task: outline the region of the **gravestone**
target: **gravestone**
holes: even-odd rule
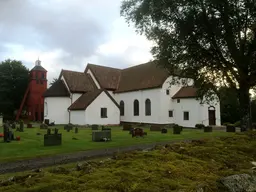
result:
[[[24,131],[24,122],[22,121],[20,122],[19,131],[22,132]]]
[[[105,141],[110,141],[111,139],[111,131],[93,131],[92,134],[92,141],[96,142]]]
[[[180,134],[182,130],[182,126],[180,126],[176,124],[173,128],[173,134]]]
[[[162,134],[166,134],[167,133],[167,129],[165,128],[164,127],[161,131]]]
[[[32,124],[30,123],[28,123],[27,126],[27,128],[32,128]]]
[[[236,132],[236,127],[232,125],[227,125],[226,128],[226,132]]]
[[[132,134],[132,137],[143,137],[144,136],[144,132],[142,128],[135,128]]]
[[[12,129],[16,129],[16,123],[14,121],[11,126],[12,126]]]
[[[10,133],[10,127],[8,123],[6,123],[3,125],[4,131],[4,142],[10,142],[9,131]]]
[[[94,124],[92,126],[92,130],[98,130],[98,125]]]
[[[77,135],[78,131],[78,127],[75,128],[75,132]]]
[[[44,125],[45,123],[48,127],[50,125],[49,121],[50,123],[49,119],[45,119],[44,121]]]
[[[162,130],[162,126],[160,125],[151,125],[150,130],[151,131],[161,131]]]
[[[129,134],[133,134],[134,130],[134,128],[131,128],[129,132]]]
[[[67,130],[65,131],[70,132],[70,130],[73,130],[73,126],[70,124],[64,126],[64,130]]]
[[[47,134],[44,135],[44,146],[54,146],[61,145],[62,143],[62,134],[60,134],[59,135],[58,130],[56,127],[54,130],[54,134],[51,134],[51,129],[47,129]]]

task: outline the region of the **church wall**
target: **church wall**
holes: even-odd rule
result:
[[[45,115],[44,119],[49,119],[51,123],[52,122],[55,122],[55,124],[68,124],[69,122],[69,114],[68,110],[67,110],[71,103],[70,98],[68,97],[46,97],[44,100],[44,115]]]
[[[155,88],[157,89],[152,89],[135,91],[122,93],[118,93],[114,94],[114,97],[118,103],[119,105],[121,100],[124,101],[124,116],[121,116],[121,121],[126,122],[147,123],[158,124],[162,124],[161,119],[161,111],[160,98],[161,88]],[[145,111],[145,103],[146,99],[150,99],[151,103],[151,114],[150,116],[146,116]],[[139,114],[138,116],[134,116],[134,100],[136,100],[136,98],[139,102]]]
[[[75,125],[84,125],[86,124],[85,117],[85,112],[84,110],[80,110],[78,111],[70,111],[70,122]]]
[[[86,124],[93,125],[91,124],[106,125],[110,124],[112,125],[116,125],[120,124],[120,110],[106,94],[107,93],[103,92],[86,108],[85,114],[85,118]],[[101,108],[107,108],[107,118],[101,118]]]
[[[82,94],[77,93],[73,93],[72,96],[72,103],[74,103]]]

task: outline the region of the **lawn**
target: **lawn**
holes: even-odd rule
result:
[[[98,149],[116,147],[120,147],[140,144],[143,143],[152,143],[164,141],[173,141],[178,140],[189,139],[210,138],[220,136],[231,135],[223,131],[215,131],[211,133],[204,133],[203,130],[189,129],[184,129],[181,135],[174,135],[171,129],[168,129],[168,134],[162,134],[159,132],[150,132],[148,128],[143,128],[149,134],[144,138],[133,138],[129,135],[128,131],[122,131],[120,127],[112,127],[112,141],[108,142],[92,142],[92,138],[91,134],[92,132],[90,128],[79,128],[79,133],[75,135],[74,130],[70,132],[66,132],[63,127],[56,126],[62,134],[62,146],[43,147],[43,136],[46,132],[46,130],[42,130],[38,128],[25,128],[24,132],[14,132],[15,136],[20,136],[22,140],[18,141],[13,141],[10,143],[6,143],[0,142],[0,162],[12,161],[42,156],[52,155],[64,153],[69,153],[79,151]],[[0,133],[4,131],[0,127]],[[41,133],[41,135],[37,135],[37,133]],[[74,136],[76,140],[72,139]]]
[[[74,164],[44,169],[40,173],[30,172],[16,174],[13,181],[8,180],[13,174],[1,175],[0,178],[4,182],[0,183],[0,191],[10,192],[14,192],[18,191],[23,192],[35,192],[39,191],[44,192],[52,191],[57,192],[74,191],[103,192],[115,192],[119,191],[136,192],[180,191],[186,192],[197,191],[222,191],[217,188],[217,182],[220,178],[235,174],[246,173],[250,174],[253,166],[251,162],[256,160],[256,132],[252,133],[238,133],[228,137],[223,137],[215,139],[208,139],[195,141],[191,143],[178,143],[165,146],[160,146],[152,151],[137,151],[118,154],[114,157],[84,162],[81,162],[78,170]],[[205,135],[197,131],[193,132],[186,131],[186,133],[198,134]]]

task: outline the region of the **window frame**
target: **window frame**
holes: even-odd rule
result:
[[[107,108],[106,107],[102,107],[100,111],[100,114],[101,118],[107,118]]]
[[[183,111],[183,120],[185,121],[189,121],[189,111]],[[185,115],[186,113],[187,115],[188,116]],[[187,117],[187,118],[186,119],[186,117]]]

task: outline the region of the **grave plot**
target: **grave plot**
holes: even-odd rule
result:
[[[113,140],[112,139],[111,136],[112,136],[111,132],[111,128],[110,130],[94,131],[92,133],[92,141],[97,142],[106,141],[104,142],[109,141]]]

